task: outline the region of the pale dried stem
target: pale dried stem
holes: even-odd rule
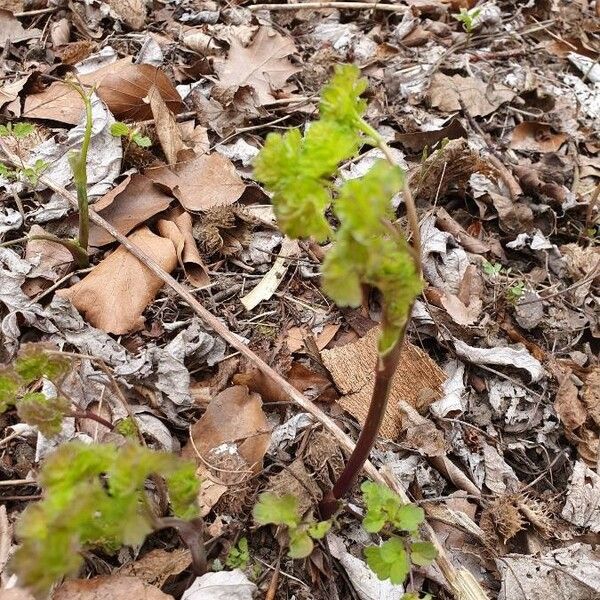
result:
[[[125,248],[160,279],[178,294],[202,320],[209,327],[232,347],[249,360],[291,400],[321,423],[336,439],[343,449],[350,453],[356,448],[354,442],[329,416],[295,388],[290,383],[250,349],[215,316],[199,303],[186,287],[177,281],[154,260],[113,226],[94,211],[90,209],[90,220],[107,231],[111,235]],[[488,597],[464,568],[456,569],[449,559],[431,527],[426,523],[424,527],[426,536],[438,550],[437,563],[457,600],[488,600]],[[405,503],[409,504],[410,500],[396,479],[388,473],[380,471],[368,460],[364,465],[364,471],[374,481],[387,485],[397,493]],[[70,192],[47,177],[42,175],[39,181],[66,199],[75,209],[78,205],[77,198]],[[18,159],[0,139],[0,147],[11,164],[19,164]]]
[[[329,1],[330,2],[314,2],[281,4],[257,4],[246,7],[251,11],[255,12],[261,10],[284,11],[304,10],[308,9],[315,10],[333,9],[370,10],[377,10],[398,13],[405,13],[410,9],[404,5],[384,3]]]

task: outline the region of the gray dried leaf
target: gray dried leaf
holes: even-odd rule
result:
[[[20,228],[23,224],[23,217],[18,211],[11,208],[5,205],[0,211],[0,234],[3,234],[9,231],[21,229]]]
[[[498,599],[503,600],[556,600],[590,600],[597,597],[600,592],[600,550],[585,544],[576,544],[538,556],[512,554],[496,559],[496,564],[502,578],[502,585]]]
[[[239,569],[235,569],[231,571],[224,571],[209,573],[195,579],[192,584],[184,593],[181,600],[252,600],[254,594],[257,590],[257,586],[249,580],[243,572]]]
[[[515,317],[518,324],[523,328],[527,330],[535,329],[544,316],[542,300],[536,292],[528,291],[522,295],[515,307]]]
[[[579,527],[586,528],[595,533],[600,532],[600,476],[588,467],[583,461],[579,460],[575,464],[567,492],[567,497],[561,515],[563,519]]]

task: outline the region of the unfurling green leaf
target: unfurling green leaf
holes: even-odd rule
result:
[[[424,519],[424,510],[415,505],[403,503],[400,497],[386,486],[367,481],[361,485],[367,512],[363,521],[363,527],[370,532],[378,532],[388,523],[399,530],[411,532],[416,531]]]
[[[360,98],[368,86],[367,80],[360,77],[360,70],[354,65],[340,65],[336,69],[332,79],[323,89],[321,93],[320,112],[321,118],[333,120],[345,124],[349,127],[355,127],[358,120],[362,118],[367,106],[366,101]]]
[[[110,132],[112,136],[117,137],[128,136],[130,133],[130,127],[126,124],[122,122],[117,121],[112,123],[110,127]]]
[[[69,402],[65,399],[60,397],[48,398],[45,394],[37,392],[28,392],[19,399],[17,405],[17,411],[20,418],[29,425],[37,427],[40,432],[47,437],[51,437],[59,434],[62,428],[63,419],[65,415],[69,410]]]
[[[332,524],[331,520],[327,520],[314,523],[308,527],[308,533],[312,539],[322,539],[330,531]]]
[[[426,566],[432,563],[438,555],[437,551],[434,545],[430,542],[413,542],[411,545],[411,562],[420,566]]]
[[[231,547],[225,560],[225,565],[231,569],[236,569],[238,568],[245,569],[250,559],[249,547],[248,546],[248,541],[246,537],[241,537],[236,545]]]
[[[258,502],[254,505],[253,514],[255,521],[262,525],[270,524],[283,525],[294,528],[298,526],[301,520],[298,510],[298,501],[296,497],[292,495],[279,496],[271,492],[265,492],[259,496]]]
[[[0,414],[4,412],[16,403],[17,397],[20,387],[19,379],[12,369],[0,369]]]
[[[35,344],[23,344],[14,365],[14,370],[23,380],[27,384],[43,377],[52,381],[58,379],[68,371],[70,366],[70,362],[66,357],[56,354],[51,354],[47,351],[52,348],[43,344]]]
[[[393,217],[391,198],[402,188],[403,172],[384,161],[378,161],[364,177],[348,181],[342,188],[334,209],[341,223],[337,236],[336,245],[328,253],[323,265],[323,289],[339,306],[359,306],[361,302],[360,284],[365,283],[377,288],[383,296],[385,311],[379,350],[383,355],[394,345],[408,318],[410,306],[423,287],[405,240],[392,224]]]
[[[410,570],[410,563],[404,542],[401,538],[396,537],[392,537],[380,546],[372,546],[365,548],[364,553],[369,567],[377,576],[380,580],[389,579],[394,584],[402,584],[405,580]]]
[[[304,558],[310,555],[314,546],[313,542],[306,529],[300,528],[295,528],[289,530],[289,539],[290,537],[288,557],[297,559]]]
[[[152,474],[164,476],[173,506],[179,503],[179,513],[193,514],[198,483],[193,466],[173,455],[156,452],[130,443],[119,448],[112,445],[72,443],[63,444],[47,459],[40,472],[40,482],[44,489],[44,499],[38,503],[29,505],[18,524],[17,531],[21,544],[11,562],[11,567],[19,576],[19,580],[39,594],[46,592],[54,582],[67,575],[76,573],[82,562],[80,551],[92,548],[100,548],[107,552],[114,552],[124,544],[140,544],[151,528],[151,516],[148,512],[144,487],[146,479]],[[187,477],[194,479],[184,485],[182,480]]]
[[[150,138],[146,136],[143,136],[137,132],[134,132],[131,137],[132,140],[138,147],[145,148],[152,146],[152,142]]]

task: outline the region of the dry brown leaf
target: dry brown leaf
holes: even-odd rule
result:
[[[25,29],[17,18],[13,15],[11,11],[0,8],[0,48],[4,48],[8,41],[13,44],[39,37],[41,33],[40,29],[33,28]]]
[[[360,423],[364,424],[369,405],[374,384],[374,368],[378,359],[377,348],[377,340],[379,336],[379,328],[373,328],[360,340],[346,345],[321,352],[321,356],[325,365],[330,372],[337,387],[344,395],[338,402],[342,407],[353,415]],[[423,410],[442,395],[441,385],[446,379],[445,372],[423,351],[405,340],[398,369],[393,379],[388,408],[381,427],[381,435],[389,439],[396,439],[402,430],[402,414],[397,404],[399,400],[403,400],[418,410]]]
[[[50,26],[50,36],[52,41],[53,47],[58,47],[66,45],[70,41],[71,29],[71,22],[66,18],[62,18]]]
[[[126,25],[135,30],[139,30],[144,27],[146,14],[146,5],[145,0],[107,0],[111,8]]]
[[[27,82],[30,76],[26,76],[16,80],[13,82],[0,87],[0,108],[9,103],[14,102],[18,98],[20,93]]]
[[[334,402],[339,396],[332,382],[325,373],[310,369],[302,363],[295,361],[286,375],[286,377],[291,385],[292,385],[305,396],[314,401],[325,402]]]
[[[259,106],[270,103],[276,99],[273,92],[277,90],[290,90],[286,83],[289,78],[301,69],[294,66],[287,57],[298,52],[292,40],[279,34],[275,30],[268,27],[260,27],[251,44],[245,48],[236,37],[231,37],[231,45],[227,59],[218,63],[215,68],[218,75],[221,86],[238,88],[242,86],[250,86],[255,90],[257,102]]]
[[[128,177],[96,202],[92,208],[124,235],[128,233],[151,217],[167,209],[172,201],[172,197],[160,189],[146,176],[137,173]],[[95,224],[90,225],[90,245],[96,247],[111,243],[115,240],[105,229]]]
[[[562,144],[566,142],[570,137],[564,133],[555,133],[550,125],[534,121],[529,121],[520,123],[513,130],[511,138],[510,147],[517,150],[531,151],[543,153],[558,151]]]
[[[149,168],[145,174],[156,183],[169,189],[186,210],[197,211],[204,211],[214,207],[233,204],[240,198],[246,187],[231,161],[219,153],[197,155],[192,151],[183,151],[179,157],[179,162],[171,168],[167,167]]]
[[[191,555],[189,550],[185,549],[176,549],[170,552],[162,549],[155,549],[134,562],[122,566],[116,573],[120,576],[132,576],[148,584],[161,588],[168,578],[172,576],[180,573],[189,567],[191,563]]]
[[[207,268],[198,250],[192,231],[192,220],[190,214],[180,209],[174,209],[167,214],[165,219],[159,221],[157,225],[161,236],[171,239],[176,248],[178,261],[190,282],[197,287],[202,287],[210,284],[210,279]]]
[[[417,131],[406,133],[396,133],[395,140],[408,149],[416,153],[420,153],[427,147],[430,149],[443,139],[451,140],[461,138],[467,138],[467,133],[458,119],[453,119],[450,123],[441,129],[429,131]]]
[[[140,329],[144,324],[143,311],[152,300],[164,282],[124,247],[120,247],[91,271],[83,280],[66,290],[60,290],[58,294],[69,299],[77,309],[92,325],[106,332],[121,335]],[[177,258],[175,248],[172,242],[156,235],[145,227],[130,235],[128,239],[152,258],[168,273],[177,266]]]
[[[166,159],[169,165],[174,165],[177,161],[177,156],[179,152],[185,148],[182,138],[182,134],[178,124],[172,111],[168,108],[159,91],[155,86],[152,86],[148,94],[148,98],[152,113],[157,134]]]
[[[220,393],[211,401],[202,417],[191,427],[192,440],[183,448],[182,455],[187,458],[194,458],[198,463],[198,473],[202,480],[199,498],[201,514],[205,516],[231,484],[237,490],[256,473],[262,469],[262,462],[270,440],[270,427],[262,408],[262,400],[258,394],[250,393],[246,386],[233,386]]]
[[[170,110],[176,113],[180,112],[183,106],[181,98],[167,76],[156,67],[145,64],[131,64],[131,56],[79,77],[82,83],[89,86],[96,85],[98,95],[106,104],[115,117],[120,119],[143,120],[152,118],[151,106],[144,101],[153,85],[157,88]],[[84,107],[77,92],[63,82],[54,82],[41,93],[28,95],[25,100],[23,116],[29,118],[48,119],[74,125],[78,123],[83,115]]]
[[[25,258],[35,265],[21,288],[29,297],[33,297],[49,287],[53,283],[68,273],[73,264],[73,258],[70,252],[61,244],[46,240],[32,239],[27,242],[25,253]],[[42,227],[34,224],[30,230],[30,237],[46,233]]]
[[[0,590],[2,600],[35,600],[35,597],[28,591],[22,588],[13,588],[9,589],[4,589]]]
[[[55,590],[51,600],[115,600],[119,599],[138,600],[173,600],[172,596],[166,594],[156,587],[150,585],[135,577],[111,575],[97,577],[87,580],[80,579],[67,581]]]
[[[461,102],[472,117],[485,116],[493,112],[502,104],[511,100],[515,97],[515,92],[503,84],[493,84],[489,85],[480,80],[473,77],[465,77],[458,75],[448,76],[441,73],[434,73],[428,94],[431,106],[437,108],[443,112],[453,112],[461,110]]]
[[[423,455],[432,457],[439,456],[446,456],[448,448],[443,432],[439,430],[431,420],[420,415],[414,408],[404,401],[400,401],[398,405],[403,414],[402,417],[402,424],[403,430],[402,445]]]
[[[600,426],[600,367],[595,367],[586,378],[582,396],[583,402],[590,416],[597,426]]]

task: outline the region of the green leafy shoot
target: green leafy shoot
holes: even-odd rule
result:
[[[484,259],[482,264],[482,268],[485,274],[489,276],[494,278],[498,276],[501,272],[503,268],[501,264],[496,262],[492,263]]]
[[[385,529],[392,535],[379,546],[372,545],[364,549],[364,553],[369,567],[381,580],[388,579],[395,584],[403,583],[410,571],[411,563],[420,566],[427,566],[437,557],[437,552],[432,543],[423,541],[418,538],[417,531],[424,519],[424,511],[415,505],[403,503],[398,495],[385,486],[367,481],[360,486],[367,511],[363,520],[363,527],[367,532],[378,533]]]
[[[481,12],[481,8],[467,9],[461,6],[460,13],[452,14],[453,18],[462,23],[463,28],[466,33],[470,35],[478,24],[478,17]]]
[[[146,148],[151,147],[152,143],[149,137],[141,135],[141,133],[135,127],[131,127],[125,123],[117,121],[110,126],[110,133],[115,137],[123,137],[134,143],[141,148]]]
[[[248,546],[248,541],[246,537],[241,537],[236,545],[231,547],[225,560],[225,565],[230,569],[245,569],[250,559],[249,547]]]
[[[298,499],[292,495],[279,496],[270,492],[265,492],[259,496],[259,500],[254,507],[253,514],[255,521],[261,525],[273,524],[287,527],[289,542],[288,556],[292,558],[303,558],[311,554],[314,546],[313,540],[323,538],[331,528],[331,521],[313,521],[303,520],[299,512]]]
[[[341,162],[355,156],[364,143],[376,143],[377,133],[363,119],[367,103],[360,97],[367,87],[367,81],[360,78],[358,67],[345,65],[337,68],[333,77],[321,94],[320,119],[308,127],[304,135],[296,128],[282,134],[270,133],[255,162],[255,177],[273,193],[272,201],[279,226],[288,236],[296,238],[313,237],[319,242],[329,238],[335,242],[323,265],[323,288],[339,306],[359,306],[362,301],[362,284],[368,284],[380,290],[384,301],[383,331],[379,350],[384,355],[394,346],[404,328],[412,302],[422,287],[412,256],[403,237],[393,224],[395,218],[391,200],[404,186],[404,174],[398,167],[381,160],[363,177],[349,181],[337,189],[334,183]],[[333,203],[333,211],[341,223],[335,233],[326,218],[326,212]]]
[[[5,367],[0,370],[0,414],[15,406],[20,418],[30,425],[38,428],[41,433],[47,437],[51,437],[60,433],[64,417],[70,413],[70,403],[62,397],[51,398],[40,392],[35,392],[28,389],[31,384],[44,378],[57,383],[70,370],[70,361],[61,355],[48,352],[49,346],[42,344],[23,344],[17,358],[12,367]]]
[[[0,137],[11,137],[15,139],[22,139],[34,133],[35,131],[35,127],[32,123],[20,122],[14,124],[9,122],[5,125],[0,125]]]
[[[153,528],[153,519],[144,487],[148,477],[153,474],[165,477],[173,512],[177,517],[188,518],[197,514],[195,502],[198,486],[194,465],[169,454],[157,452],[130,443],[119,448],[113,445],[72,443],[61,445],[47,460],[42,468],[39,479],[44,491],[44,499],[27,507],[17,527],[20,545],[9,566],[19,577],[21,583],[32,588],[35,593],[43,594],[57,581],[65,576],[76,574],[83,562],[81,552],[96,548],[111,554],[124,544],[139,545]]]
[[[365,530],[372,533],[379,532],[387,523],[397,529],[410,532],[415,532],[424,520],[424,510],[415,505],[403,503],[400,497],[386,486],[367,481],[361,485],[361,489],[367,510],[363,523]]]
[[[524,294],[526,290],[526,283],[522,281],[518,281],[511,285],[506,291],[506,297],[508,301],[512,304],[516,304]]]

